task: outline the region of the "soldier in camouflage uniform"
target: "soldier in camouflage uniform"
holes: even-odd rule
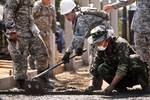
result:
[[[83,48],[84,44],[84,40],[88,37],[91,29],[98,25],[103,24],[107,26],[109,29],[110,27],[108,23],[108,18],[107,14],[103,13],[105,12],[90,11],[78,12],[78,15],[76,12],[76,4],[71,0],[62,0],[60,4],[60,13],[65,16],[65,18],[73,24],[73,37],[72,41],[70,45],[66,50],[64,55],[62,59],[64,61],[67,63],[69,61],[69,57],[70,55],[73,51],[75,48],[75,53],[80,56],[81,55],[82,55]]]
[[[93,76],[92,83],[92,85],[88,87],[86,91],[94,90],[97,89],[101,89],[102,81],[103,79],[107,81],[108,83],[112,83],[113,86],[108,86],[104,91],[104,93],[108,93],[112,92],[113,89],[117,88],[121,89],[125,89],[128,85],[128,83],[123,83],[129,81],[130,85],[128,86],[132,86],[135,84],[141,84],[144,90],[147,86],[148,88],[148,79],[147,68],[146,70],[147,65],[139,59],[136,57],[131,58],[128,56],[132,53],[130,51],[129,53],[129,48],[128,44],[118,39],[112,38],[113,37],[109,37],[104,39],[108,39],[109,42],[105,42],[102,44],[106,47],[104,48],[99,48],[99,50],[107,50],[105,51],[97,51],[97,55],[94,62],[93,66],[90,71]],[[91,35],[90,33],[93,28],[97,26],[101,25],[105,26],[105,30],[107,30],[111,28],[108,22],[107,23],[107,18],[108,16],[104,13],[101,12],[100,17],[98,13],[85,13],[85,12],[77,14],[75,11],[76,4],[71,0],[62,0],[60,4],[60,10],[61,14],[65,16],[66,19],[72,23],[74,27],[73,30],[74,34],[73,39],[70,45],[67,49],[62,59],[65,63],[69,62],[69,57],[72,52],[74,48],[77,55],[81,55],[83,50],[84,40],[90,36]],[[129,77],[130,77],[130,81],[128,75],[129,71],[131,73]],[[104,37],[108,36],[107,35],[106,33],[105,36],[101,36]],[[140,71],[141,74],[136,74]],[[108,45],[109,50],[106,49]],[[112,36],[115,34],[111,34]],[[129,62],[130,60],[130,64],[129,66]],[[132,65],[131,69],[130,65]]]
[[[133,49],[126,40],[120,37],[112,37],[111,34],[108,34],[108,31],[104,32],[99,31],[97,35],[97,32],[96,32],[91,36],[94,42],[92,42],[96,47],[95,59],[94,60],[93,65],[90,70],[90,72],[93,76],[93,79],[91,85],[86,90],[86,92],[90,92],[94,90],[101,89],[102,83],[104,79],[109,85],[103,92],[106,94],[108,94],[112,92],[115,89],[119,92],[126,90],[126,87],[131,87],[134,85],[140,84],[143,90],[146,91],[149,89],[148,84],[148,75],[147,64],[143,62],[143,61],[139,59],[138,55],[136,55]]]
[[[107,12],[109,12],[113,9],[117,9],[119,8],[133,3],[136,2],[137,6],[137,8],[134,15],[132,23],[131,28],[135,33],[135,37],[134,35],[135,41],[135,45],[137,54],[140,55],[141,59],[145,62],[147,62],[150,67],[150,48],[149,50],[150,46],[150,8],[149,10],[150,6],[150,1],[148,0],[127,0],[125,1],[121,1],[118,3],[108,4],[104,6],[104,10]],[[150,75],[150,70],[149,73]],[[148,79],[150,80],[150,78]],[[150,83],[150,81],[148,82]]]
[[[6,4],[4,8],[4,16],[5,26],[10,28],[7,28],[6,31],[6,35],[8,38],[8,48],[13,62],[14,72],[14,78],[17,82],[17,84],[19,88],[23,88],[24,87],[25,79],[27,79],[27,74],[26,76],[27,70],[27,58],[28,54],[30,54],[37,59],[36,60],[36,61],[38,65],[37,71],[38,73],[42,72],[48,68],[48,58],[45,47],[44,46],[42,42],[37,36],[38,35],[32,35],[35,34],[37,31],[37,29],[33,29],[34,24],[35,25],[33,21],[32,12],[33,3],[31,1],[33,0],[7,0]],[[39,82],[40,80],[41,85],[48,86],[50,86],[48,79],[48,75],[46,74],[38,79]]]
[[[33,8],[33,15],[35,22],[35,23],[38,27],[40,29],[40,33],[44,41],[44,42],[46,45],[48,51],[49,57],[49,63],[52,67],[52,52],[51,48],[52,49],[51,45],[52,39],[51,41],[53,33],[55,33],[56,19],[56,15],[54,7],[52,4],[52,0],[43,0],[35,2],[35,6]],[[31,60],[30,62],[32,62]]]

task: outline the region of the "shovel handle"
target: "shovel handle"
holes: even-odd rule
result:
[[[55,68],[61,65],[62,64],[64,64],[64,61],[61,62],[54,66],[49,68],[41,73],[40,73],[32,78],[33,79],[35,79],[43,75],[44,75]],[[77,56],[78,55],[74,55],[70,57],[69,60]],[[87,51],[87,49],[85,49],[84,48],[83,53]]]

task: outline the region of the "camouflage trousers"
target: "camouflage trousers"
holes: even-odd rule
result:
[[[150,67],[150,31],[149,33],[135,33],[135,37],[134,35],[135,41],[135,46],[137,54],[140,55],[141,59],[145,62],[147,62]],[[149,69],[149,76],[150,74],[150,68]],[[149,78],[150,80],[150,77]]]
[[[53,58],[52,54],[52,50],[51,41],[52,43],[51,38],[53,34],[51,34],[47,32],[48,33],[41,32],[41,34],[44,44],[46,48],[43,49],[45,49],[47,54],[48,54],[48,60],[47,58],[49,66],[50,67],[54,66],[53,65],[53,61],[52,56]],[[35,58],[31,55],[28,56],[28,60],[29,66],[32,68],[30,69],[34,68],[38,68],[36,67],[39,66],[36,62],[36,58]],[[53,71],[50,71],[49,74],[50,78],[51,77],[55,76],[53,75]]]
[[[124,87],[132,87],[134,85],[140,84],[143,88],[148,86],[148,74],[146,66],[143,62],[139,61],[141,62],[135,63],[136,62],[140,60],[134,59],[134,62],[132,59],[133,63],[132,61],[129,66],[131,67],[129,68],[126,76],[119,83],[116,88],[120,89]],[[115,66],[111,66],[106,63],[103,63],[97,67],[95,71],[96,74],[93,75],[97,75],[92,77],[96,77],[101,78],[104,80],[108,83],[110,84],[111,83],[113,79],[116,74],[116,72],[117,68]],[[140,63],[141,65],[138,64]]]
[[[41,35],[44,41],[47,48],[47,51],[49,56],[48,60],[49,58],[49,64],[50,64],[54,63],[52,61],[52,46],[51,45],[53,41],[52,42],[51,38],[53,34],[48,32],[47,33],[46,35]]]
[[[48,61],[51,66],[53,62],[52,61],[52,52],[51,41],[52,43],[51,39],[52,35],[51,37],[52,34],[48,33],[49,34],[43,33],[41,33],[42,38],[44,43],[46,47],[46,50],[48,54]],[[35,58],[30,55],[29,55],[28,59],[29,65],[32,69],[32,65],[33,66],[37,66],[36,61],[35,63]],[[44,35],[43,36],[43,34],[44,34]],[[46,35],[45,36],[45,34],[46,34]],[[36,64],[36,65],[35,65],[35,64]]]
[[[17,42],[15,43],[8,41],[8,49],[10,53],[13,63],[14,71],[14,77],[16,80],[19,79],[23,79],[27,78],[26,71],[27,73],[27,58],[29,54],[33,56],[36,60],[38,66],[37,69],[39,72],[43,71],[48,68],[48,57],[44,46],[40,39],[37,37],[32,37],[28,38],[22,37],[17,37]]]

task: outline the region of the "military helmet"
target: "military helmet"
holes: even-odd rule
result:
[[[114,34],[113,29],[112,31],[112,27],[111,29],[106,29],[106,27],[104,25],[100,25],[96,27],[91,30],[90,35],[87,40],[89,44],[94,44],[98,42],[100,42],[107,39],[111,37],[111,38],[115,37]]]

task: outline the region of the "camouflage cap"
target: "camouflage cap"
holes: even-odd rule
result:
[[[98,42],[100,42],[104,40],[109,38],[111,36],[108,35],[108,31],[106,30],[104,26],[100,25],[101,26],[98,26],[93,29],[92,29],[90,34],[92,34],[87,38],[89,39],[87,39],[90,44],[94,44]]]

